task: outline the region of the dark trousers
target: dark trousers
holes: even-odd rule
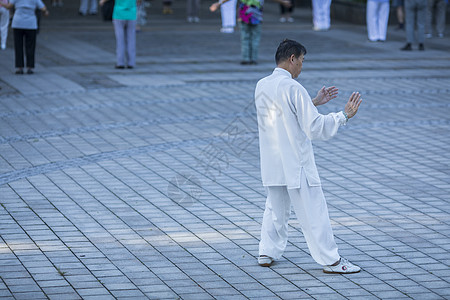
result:
[[[13,33],[14,31],[14,38],[15,60],[15,68],[24,68],[24,40],[25,44],[26,64],[27,68],[34,68],[35,62],[35,58],[36,36],[37,30],[33,29],[20,29],[14,28]]]
[[[290,0],[291,6],[288,8],[287,8],[284,6],[280,4],[280,8],[281,14],[284,14],[288,12],[288,13],[292,13],[294,9],[294,1],[292,0]]]

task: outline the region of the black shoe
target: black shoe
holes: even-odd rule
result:
[[[424,51],[425,50],[424,45],[423,43],[420,43],[418,48],[420,51]]]
[[[258,64],[257,61],[251,61],[250,64],[253,65],[257,65]]]
[[[27,72],[27,74],[34,74],[34,73],[33,69],[28,69]]]
[[[252,63],[249,61],[241,61],[240,64],[243,65],[248,65]]]
[[[121,65],[121,66],[116,65],[115,68],[118,69],[124,69],[125,67]]]
[[[16,74],[24,74],[24,73],[23,69],[17,69],[15,73]]]
[[[135,67],[131,66],[127,66],[128,69],[133,69]]]
[[[411,51],[412,49],[411,44],[409,43],[407,43],[404,47],[400,48],[400,50],[405,51]]]

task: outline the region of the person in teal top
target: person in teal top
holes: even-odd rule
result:
[[[136,30],[137,6],[140,0],[115,0],[113,15],[113,19],[116,41],[116,69],[122,69],[127,68],[131,69],[135,67],[136,51]],[[101,0],[99,5],[103,5],[107,0]]]

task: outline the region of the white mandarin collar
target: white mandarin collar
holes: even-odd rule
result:
[[[282,68],[276,67],[273,72],[273,74],[278,74],[286,76],[292,79],[292,76],[290,72]]]

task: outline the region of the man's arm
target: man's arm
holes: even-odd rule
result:
[[[324,115],[320,114],[314,105],[312,100],[305,89],[302,87],[299,89],[293,89],[290,96],[296,112],[298,122],[302,130],[310,140],[328,140],[336,134],[340,126],[344,125],[347,121],[355,115],[361,103],[361,95],[357,92],[352,93],[343,111],[331,113]]]

